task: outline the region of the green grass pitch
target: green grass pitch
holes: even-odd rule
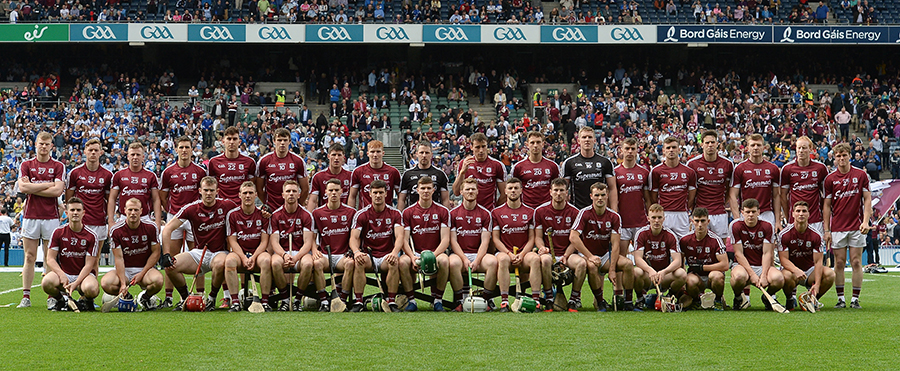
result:
[[[800,311],[785,315],[763,311],[758,291],[754,290],[751,309],[739,312],[694,311],[682,313],[595,313],[591,307],[592,298],[586,289],[585,308],[579,313],[500,314],[431,313],[430,307],[421,301],[419,313],[262,313],[174,313],[167,311],[136,313],[95,313],[48,312],[41,287],[32,288],[33,308],[16,309],[22,290],[0,294],[0,304],[15,303],[11,308],[0,308],[1,348],[0,369],[16,370],[39,369],[85,370],[179,369],[202,370],[245,369],[383,370],[413,369],[434,370],[602,370],[606,369],[745,370],[897,369],[900,358],[900,301],[896,297],[900,274],[865,275],[861,300],[863,310],[831,309],[836,300],[833,289],[823,300],[824,310],[814,315]],[[16,288],[21,284],[17,273],[0,273],[0,292]],[[729,304],[733,295],[727,287],[725,297]],[[607,297],[612,292],[607,281]]]

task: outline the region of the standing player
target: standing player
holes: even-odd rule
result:
[[[349,249],[350,229],[356,211],[341,201],[346,193],[342,180],[334,178],[327,180],[323,195],[328,203],[315,209],[312,213],[314,223],[317,229],[319,250],[326,252],[325,246],[329,246],[331,250],[331,260],[321,265],[330,264],[337,272],[343,272],[342,279],[334,289],[340,293],[341,300],[346,301],[353,287],[353,283],[355,264]],[[327,259],[326,255],[321,259]]]
[[[470,268],[475,272],[485,273],[483,297],[488,301],[489,309],[493,307],[493,299],[497,293],[498,268],[496,256],[487,253],[491,240],[492,229],[490,212],[477,203],[478,191],[478,182],[473,178],[468,178],[462,181],[462,203],[450,212],[451,222],[450,245],[454,253],[450,257],[450,279],[451,287],[455,290],[464,287],[462,273]],[[462,303],[458,303],[453,311],[462,311]],[[508,287],[500,289],[508,295]]]
[[[507,175],[505,166],[500,162],[488,156],[488,139],[483,133],[475,133],[470,139],[473,155],[465,158],[458,169],[458,175],[453,184],[453,191],[455,195],[460,196],[463,179],[471,177],[478,181],[478,204],[491,211],[497,205],[501,205],[506,202],[505,183]]]
[[[99,294],[99,286],[93,268],[99,252],[99,246],[97,237],[90,229],[84,228],[82,221],[84,213],[84,206],[80,199],[74,197],[68,200],[66,212],[70,222],[54,230],[50,239],[49,251],[45,261],[49,269],[41,284],[44,292],[48,294],[48,309],[55,310],[66,306],[61,293],[64,290],[71,293],[78,289],[82,295],[80,306],[85,310],[94,311],[93,299]]]
[[[363,295],[366,283],[366,270],[375,271],[372,260],[378,265],[378,271],[386,274],[387,303],[392,312],[401,312],[395,300],[400,280],[399,274],[400,264],[399,254],[403,246],[403,241],[397,236],[403,236],[404,230],[401,224],[401,213],[387,204],[388,184],[384,181],[379,179],[371,182],[368,188],[369,197],[371,204],[362,208],[354,215],[349,246],[352,251],[356,265],[354,269],[354,282],[353,286],[356,296],[356,300],[351,310],[357,313],[364,308]],[[363,246],[372,252],[371,260],[369,255],[361,250]]]
[[[623,154],[623,163],[615,167],[614,171],[616,179],[618,198],[623,205],[629,206],[622,209],[620,214],[622,218],[622,226],[620,238],[620,247],[619,251],[621,256],[627,256],[629,252],[629,246],[636,236],[636,231],[647,224],[647,209],[650,204],[649,186],[650,172],[643,167],[637,164],[637,141],[633,138],[627,138],[620,147]]]
[[[822,224],[822,192],[824,180],[828,173],[826,166],[820,162],[811,159],[810,155],[813,148],[812,142],[807,136],[802,136],[796,140],[796,159],[789,162],[781,169],[780,183],[782,188],[781,193],[782,207],[788,218],[788,223],[793,223],[791,207],[799,201],[804,201],[808,206],[809,217],[808,222],[810,227],[819,233],[823,233]]]
[[[84,151],[85,163],[73,169],[66,175],[66,185],[65,200],[76,196],[84,203],[85,214],[82,222],[87,228],[92,230],[98,238],[102,251],[108,252],[106,243],[108,232],[107,227],[107,203],[113,176],[112,172],[100,166],[99,160],[103,153],[101,142],[97,138],[92,138],[85,143]],[[93,268],[98,271],[99,259],[97,261],[98,266]]]
[[[682,255],[677,237],[670,229],[663,227],[665,216],[662,205],[654,204],[649,207],[649,225],[639,229],[635,236],[634,249],[634,258],[635,264],[634,275],[635,286],[645,291],[657,285],[663,290],[668,290],[670,295],[681,291],[685,283],[686,277]],[[663,295],[661,291],[657,295]]]
[[[694,207],[696,192],[696,173],[690,168],[679,162],[681,147],[681,140],[674,137],[669,137],[664,140],[663,151],[666,160],[652,169],[650,174],[651,202],[660,204],[665,209],[665,226],[682,238],[690,232],[690,223],[689,218],[690,212]]]
[[[559,167],[555,162],[543,157],[544,141],[544,135],[536,131],[530,131],[527,136],[526,144],[528,151],[528,157],[513,165],[510,176],[518,178],[523,181],[523,203],[532,208],[536,208],[541,205],[551,201],[551,181],[559,177]]]
[[[836,292],[839,300],[834,308],[845,308],[844,291],[844,268],[846,263],[848,246],[852,271],[852,291],[851,308],[861,309],[858,299],[863,278],[861,259],[862,251],[866,244],[866,235],[871,228],[868,224],[872,214],[872,205],[868,174],[850,165],[850,146],[844,142],[835,146],[833,150],[836,169],[825,178],[824,185],[823,219],[825,244],[832,247],[834,254]]]
[[[499,284],[502,290],[509,287],[509,273],[512,268],[518,267],[529,276],[532,298],[539,303],[542,281],[540,256],[533,251],[534,241],[534,210],[522,204],[521,196],[522,192],[521,181],[517,178],[510,178],[506,183],[506,202],[491,212],[493,230],[492,237],[498,263]],[[501,290],[501,312],[509,312],[508,292],[505,296]],[[516,246],[519,250],[514,253]]]
[[[535,244],[541,257],[542,266],[543,282],[545,289],[545,296],[549,296],[546,289],[552,287],[552,279],[551,274],[552,260],[548,254],[553,254],[560,263],[572,266],[574,277],[572,289],[567,310],[576,312],[581,306],[581,289],[583,285],[586,272],[586,265],[583,259],[578,258],[566,259],[566,253],[570,245],[569,239],[570,231],[580,211],[567,202],[568,196],[568,183],[563,178],[555,178],[551,181],[549,194],[552,200],[543,204],[536,209],[534,218],[536,234]],[[553,252],[549,248],[550,240],[545,240],[545,234],[548,229],[552,229],[552,240]]]
[[[310,193],[307,204],[307,209],[312,211],[321,206],[325,205],[328,201],[326,194],[327,183],[332,179],[337,179],[341,188],[340,203],[345,204],[348,202],[352,173],[344,169],[345,159],[344,148],[340,143],[331,144],[328,151],[329,167],[318,172],[312,177],[310,185]]]
[[[294,305],[293,311],[300,311],[300,297],[311,280],[315,279],[315,285],[320,303],[319,311],[329,311],[327,296],[324,288],[325,284],[321,266],[315,262],[322,258],[321,253],[315,247],[315,229],[312,214],[300,205],[301,188],[294,179],[284,182],[282,196],[285,205],[280,207],[272,214],[270,222],[270,249],[272,253],[271,261],[273,280],[281,295],[288,295],[290,289],[288,285],[294,285],[291,273],[298,272],[297,285],[299,289],[294,291],[295,298],[290,298],[282,304],[279,310],[284,312],[291,309],[286,305]]]
[[[22,273],[23,298],[17,308],[31,307],[30,295],[34,274],[34,268],[38,245],[43,242],[43,254],[45,263],[50,260],[48,253],[49,240],[59,226],[59,211],[57,198],[62,195],[65,188],[65,167],[61,162],[54,160],[50,157],[50,150],[52,146],[52,134],[45,132],[40,132],[35,139],[36,157],[25,161],[20,165],[19,178],[16,184],[19,192],[26,194],[26,200],[21,234],[23,239],[24,255],[24,263]],[[48,308],[53,303],[48,298]]]
[[[708,228],[709,223],[708,212],[705,208],[699,207],[693,210],[692,217],[693,231],[680,239],[679,245],[688,268],[685,286],[686,295],[682,296],[681,302],[690,307],[687,303],[693,302],[699,304],[699,295],[709,287],[715,295],[715,309],[720,310],[725,309],[722,300],[724,288],[725,272],[728,268],[728,261],[724,244],[718,236]]]
[[[718,136],[715,131],[710,130],[703,133],[701,137],[702,155],[689,160],[685,165],[694,171],[696,175],[696,196],[694,206],[706,208],[709,213],[709,229],[719,236],[727,236],[731,233],[728,231],[729,223],[725,207],[727,200],[728,191],[731,185],[734,166],[729,159],[719,156],[718,152],[719,148]]]
[[[418,179],[417,193],[419,197],[416,204],[411,205],[402,212],[404,255],[400,257],[400,271],[401,281],[409,299],[406,311],[413,311],[418,310],[414,296],[414,275],[421,267],[417,265],[415,260],[419,257],[421,252],[428,250],[433,252],[436,258],[437,266],[432,294],[434,311],[439,312],[443,311],[443,294],[447,284],[449,273],[449,260],[446,252],[450,242],[450,217],[449,210],[442,205],[434,202],[432,196],[435,191],[435,182],[428,176],[423,176]],[[462,288],[457,286],[454,290],[454,302],[460,301],[462,297]]]
[[[784,286],[784,277],[777,268],[773,268],[774,258],[774,229],[770,223],[759,218],[759,203],[753,198],[743,200],[741,211],[742,218],[734,220],[731,224],[731,240],[734,248],[735,262],[732,267],[730,283],[734,292],[733,310],[739,310],[749,306],[749,297],[744,298],[741,294],[747,295],[747,285],[751,285],[766,289],[769,294],[774,295]],[[768,310],[772,310],[769,302],[763,298],[762,301]],[[748,303],[743,303],[745,299]]]
[[[280,128],[275,131],[274,140],[274,151],[262,156],[257,164],[256,183],[259,196],[266,206],[273,210],[284,204],[282,196],[283,185],[289,180],[297,181],[300,187],[299,202],[305,205],[306,199],[309,193],[309,182],[305,163],[299,156],[290,151],[290,132],[284,128]]]
[[[110,191],[107,209],[108,224],[111,228],[117,220],[124,216],[125,202],[131,198],[136,198],[141,201],[142,209],[142,220],[155,222],[157,226],[162,225],[161,216],[162,210],[159,192],[160,184],[156,174],[144,168],[145,148],[141,142],[132,142],[129,146],[127,152],[129,167],[115,173],[112,180],[112,187]],[[149,216],[152,209],[153,219]]]
[[[158,293],[163,288],[163,275],[154,267],[160,258],[159,230],[157,226],[141,219],[142,204],[135,198],[131,198],[125,202],[125,219],[117,222],[110,232],[110,242],[115,262],[115,269],[105,274],[101,279],[100,284],[105,293],[115,296],[125,294],[131,285],[138,285],[145,291],[139,304],[146,310],[157,309],[150,303],[150,298]]]
[[[256,208],[257,193],[254,182],[247,181],[240,187],[241,205],[227,212],[225,225],[227,242],[230,252],[226,258],[224,274],[227,286],[235,289],[227,294],[230,298],[230,312],[237,312],[243,310],[238,295],[239,281],[238,273],[260,273],[260,301],[265,311],[271,311],[268,301],[272,283],[271,262],[271,255],[267,251],[269,244],[269,218],[264,217],[261,211]]]
[[[418,180],[426,176],[432,179],[434,188],[433,197],[433,202],[448,207],[450,205],[448,188],[449,180],[446,174],[441,170],[432,165],[433,154],[431,144],[425,140],[417,145],[416,157],[418,162],[417,166],[407,170],[403,173],[400,185],[400,192],[398,198],[398,210],[403,210],[408,206],[418,202],[419,196],[416,191],[418,187]]]
[[[241,144],[240,131],[237,127],[233,126],[225,129],[223,136],[221,140],[225,152],[210,159],[208,165],[208,175],[215,177],[218,182],[218,198],[234,201],[236,203],[240,203],[240,188],[244,181],[253,181],[257,170],[256,163],[253,159],[238,152]]]
[[[759,218],[772,224],[776,233],[781,230],[781,209],[780,170],[776,165],[764,159],[763,154],[765,144],[763,136],[759,134],[751,134],[746,141],[750,158],[735,166],[730,194],[731,211],[735,219],[740,219],[740,201],[752,198],[758,200],[760,213]]]
[[[596,310],[605,312],[608,306],[603,298],[603,274],[608,272],[610,281],[615,285],[618,281],[617,272],[622,272],[622,285],[624,289],[624,311],[640,311],[634,307],[632,294],[633,284],[633,266],[631,261],[619,257],[621,218],[619,214],[606,207],[609,193],[608,185],[597,181],[591,188],[591,197],[594,202],[590,205],[580,210],[569,236],[570,242],[574,249],[568,249],[567,254],[578,252],[587,263],[588,281],[596,300]],[[617,297],[623,295],[622,289],[615,289],[614,295]],[[570,254],[569,259],[575,257]]]
[[[597,182],[605,182],[610,190],[617,190],[617,185],[612,163],[609,159],[600,155],[595,152],[596,139],[593,128],[586,126],[580,129],[578,135],[578,143],[580,147],[580,153],[567,158],[560,167],[561,176],[569,181],[572,204],[579,209],[592,205],[591,192],[592,185]],[[618,211],[618,192],[613,191],[609,196],[608,208],[614,211]]]
[[[367,144],[368,150],[369,162],[360,166],[353,170],[351,177],[351,188],[349,192],[348,206],[361,209],[372,203],[369,190],[371,184],[376,180],[380,180],[386,183],[386,196],[385,203],[389,205],[393,204],[394,196],[399,193],[400,181],[400,174],[398,170],[392,166],[383,162],[384,146],[382,142],[374,139]],[[357,202],[357,196],[359,196],[359,202]]]
[[[173,232],[185,222],[189,222],[195,239],[195,248],[187,252],[180,253],[173,258],[173,264],[165,267],[167,276],[181,296],[181,301],[173,307],[175,311],[180,311],[189,293],[185,281],[184,274],[194,274],[199,263],[201,267],[201,276],[212,271],[212,291],[206,301],[206,311],[215,310],[215,298],[224,280],[224,269],[227,253],[225,221],[226,213],[237,206],[233,201],[216,198],[217,192],[217,180],[211,176],[205,176],[200,183],[200,191],[201,199],[185,205],[165,226],[162,233],[164,247],[169,246],[166,250],[172,251],[173,242],[171,238]],[[204,286],[198,285],[197,291],[203,293]],[[203,248],[208,250],[203,255]]]
[[[807,287],[810,293],[818,299],[822,297],[830,288],[834,284],[835,276],[834,270],[822,264],[825,250],[821,235],[808,222],[810,214],[809,208],[805,201],[798,201],[793,205],[792,216],[794,222],[781,231],[779,238],[779,255],[785,282],[784,291],[786,297],[790,298],[787,302],[787,309],[791,309],[796,306],[796,287],[800,285]]]

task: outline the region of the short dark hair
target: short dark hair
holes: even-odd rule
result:
[[[370,190],[376,189],[377,188],[382,189],[386,189],[388,184],[384,181],[379,179],[375,179],[370,185]]]
[[[693,210],[692,215],[693,218],[697,218],[708,217],[709,213],[707,209],[702,207],[698,207]]]
[[[749,209],[756,208],[758,209],[760,205],[758,201],[759,200],[757,200],[753,198],[748,198],[742,202],[742,209],[746,208]]]

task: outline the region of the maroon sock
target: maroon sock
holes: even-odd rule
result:
[[[751,292],[750,288],[744,288],[743,290],[743,294],[749,296],[750,294],[750,290]]]
[[[625,290],[625,303],[632,303],[633,299],[633,290],[628,289],[630,290]]]
[[[843,299],[844,295],[844,285],[837,285],[835,286],[836,294],[839,299]]]
[[[570,299],[575,300],[576,300],[580,299],[581,295],[581,292],[579,291],[574,290],[571,292]]]
[[[432,295],[432,297],[436,300],[441,300],[443,297],[444,292],[442,291],[433,290]]]
[[[854,299],[858,299],[861,289],[861,287],[852,287],[852,298]]]
[[[407,299],[411,301],[414,300],[415,296],[414,295],[414,291],[407,291],[406,293]]]
[[[165,289],[165,298],[170,299],[173,297],[173,289]]]
[[[230,293],[230,298],[232,303],[237,303],[239,302],[239,298],[237,293]]]
[[[189,295],[189,293],[186,285],[183,285],[179,287],[175,287],[181,296],[182,300],[185,300]]]
[[[317,291],[317,294],[320,301],[322,300],[326,300],[328,296],[326,292],[327,291],[323,289]]]
[[[30,295],[31,291],[30,289],[24,289],[23,292],[23,298],[27,298],[30,299]]]
[[[508,292],[501,291],[500,297],[501,295],[501,301],[506,302],[508,302],[508,298],[509,294]]]
[[[623,290],[616,289],[615,291],[614,289],[614,294],[615,296],[619,296],[623,295]]]
[[[387,299],[388,303],[395,303],[396,293],[388,292],[387,295]]]
[[[603,292],[602,288],[600,289],[593,289],[592,292],[594,296],[597,300],[598,302],[602,300],[603,300]]]
[[[364,293],[362,292],[356,292],[355,295],[355,302],[358,303],[362,303],[363,301],[363,297]]]
[[[261,299],[261,303],[264,304],[268,304],[269,294],[262,294]]]

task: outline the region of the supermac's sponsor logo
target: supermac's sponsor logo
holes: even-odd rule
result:
[[[327,41],[348,41],[352,40],[351,35],[345,27],[337,26],[333,27],[329,26],[323,26],[318,29],[317,35],[320,40]]]
[[[442,41],[469,41],[469,38],[464,29],[457,27],[437,27],[434,32],[434,36],[437,40]]]
[[[260,28],[257,33],[260,39],[265,40],[290,40],[292,39],[290,34],[285,27],[272,27],[266,26]]]
[[[637,28],[624,28],[614,27],[610,32],[610,36],[613,40],[620,41],[631,41],[644,40],[643,36]]]
[[[519,41],[527,41],[527,38],[521,28],[515,27],[497,27],[493,32],[493,36],[496,40]]]
[[[404,28],[398,27],[380,27],[376,29],[376,37],[380,40],[410,40],[409,36]]]
[[[584,41],[588,41],[581,29],[569,27],[557,27],[552,30],[551,34],[554,40],[558,41],[575,42]]]
[[[201,39],[206,40],[214,40],[218,41],[235,40],[235,39],[228,27],[216,26],[204,26],[200,28],[199,34]]]
[[[141,37],[145,39],[164,40],[173,40],[174,36],[168,27],[164,26],[145,26],[140,29],[140,33]]]

